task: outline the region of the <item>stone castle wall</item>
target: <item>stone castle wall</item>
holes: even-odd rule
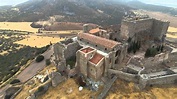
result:
[[[148,29],[151,33],[153,22],[154,21],[150,18],[148,19],[143,19],[139,20],[129,21],[124,20],[122,21],[121,30],[121,36],[127,39],[130,37],[133,38],[134,35],[135,37],[135,33],[138,33],[142,31],[147,31]]]
[[[152,27],[153,34],[152,35],[156,38],[160,39],[161,40],[164,34],[165,35],[166,34],[169,26],[169,22],[166,22],[159,20],[154,19],[153,22],[153,29]]]
[[[166,34],[169,26],[169,22],[155,19],[149,18],[145,18],[147,19],[140,19],[128,20],[124,20],[122,21],[121,30],[121,37],[126,40],[128,40],[129,37],[132,38],[133,41],[137,41],[138,38],[142,40],[147,39],[144,41],[148,41],[148,39],[151,39],[153,42],[153,40],[157,40],[162,41],[163,36]]]

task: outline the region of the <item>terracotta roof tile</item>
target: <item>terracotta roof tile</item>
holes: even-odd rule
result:
[[[103,56],[100,54],[96,53],[93,57],[93,58],[89,60],[91,62],[95,64],[96,64],[101,61],[101,59],[105,56]]]
[[[95,49],[93,49],[89,47],[81,50],[81,51],[85,53],[88,53],[94,50]]]
[[[122,43],[118,42],[104,38],[96,36],[91,34],[85,33],[80,33],[79,32],[78,37],[86,40],[92,43],[100,45],[106,48],[110,49],[114,48],[117,44],[118,45]]]
[[[98,28],[94,29],[93,29],[89,31],[89,33],[94,34],[99,32],[101,30]]]

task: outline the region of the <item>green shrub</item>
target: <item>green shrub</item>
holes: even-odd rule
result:
[[[49,78],[47,75],[44,79],[44,83],[45,82],[50,79]]]
[[[149,48],[146,50],[145,57],[153,57],[158,54],[157,48]]]
[[[40,62],[44,60],[44,56],[43,55],[39,55],[38,57],[37,55],[36,62]]]
[[[46,59],[46,66],[50,65],[51,63],[50,59]]]
[[[14,79],[14,80],[9,83],[12,84],[20,83],[20,80],[18,79]]]
[[[40,86],[39,88],[38,86],[38,92],[40,92],[44,91],[44,86]]]

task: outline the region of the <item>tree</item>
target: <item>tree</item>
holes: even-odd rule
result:
[[[132,49],[132,46],[130,45],[127,50],[128,53],[131,53]]]
[[[146,51],[145,56],[146,57],[150,57],[150,51],[149,47]]]
[[[149,48],[146,50],[145,57],[153,57],[158,53],[157,48]]]
[[[44,56],[43,55],[39,55],[38,57],[37,55],[36,62],[40,62],[44,60]]]
[[[161,48],[161,52],[163,52],[164,46],[162,44]]]
[[[9,83],[12,84],[20,83],[20,80],[18,79],[14,79],[14,80]]]

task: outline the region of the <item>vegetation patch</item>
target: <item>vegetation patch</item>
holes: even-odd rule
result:
[[[13,42],[23,39],[26,34],[28,34],[29,33],[23,34],[18,34],[17,32],[13,31],[0,31],[0,53],[6,51],[9,53],[2,55],[0,54],[0,62],[1,66],[0,71],[0,84],[1,84],[6,81],[11,77],[17,73],[23,65],[24,66],[29,60],[33,60],[36,56],[41,54],[45,52],[49,47],[49,45],[41,48],[36,48],[28,46],[22,46],[18,44],[16,44]]]
[[[15,79],[11,81],[10,84],[13,84],[20,83],[20,80],[19,79]]]
[[[51,63],[50,59],[46,59],[46,66],[50,65]]]
[[[162,45],[163,46],[159,46],[155,48],[156,47],[148,48],[146,51],[145,56],[146,58],[151,57],[153,57],[159,53],[163,52],[164,46]]]
[[[36,62],[40,62],[44,60],[44,56],[43,55],[39,55],[38,57],[37,55]]]

